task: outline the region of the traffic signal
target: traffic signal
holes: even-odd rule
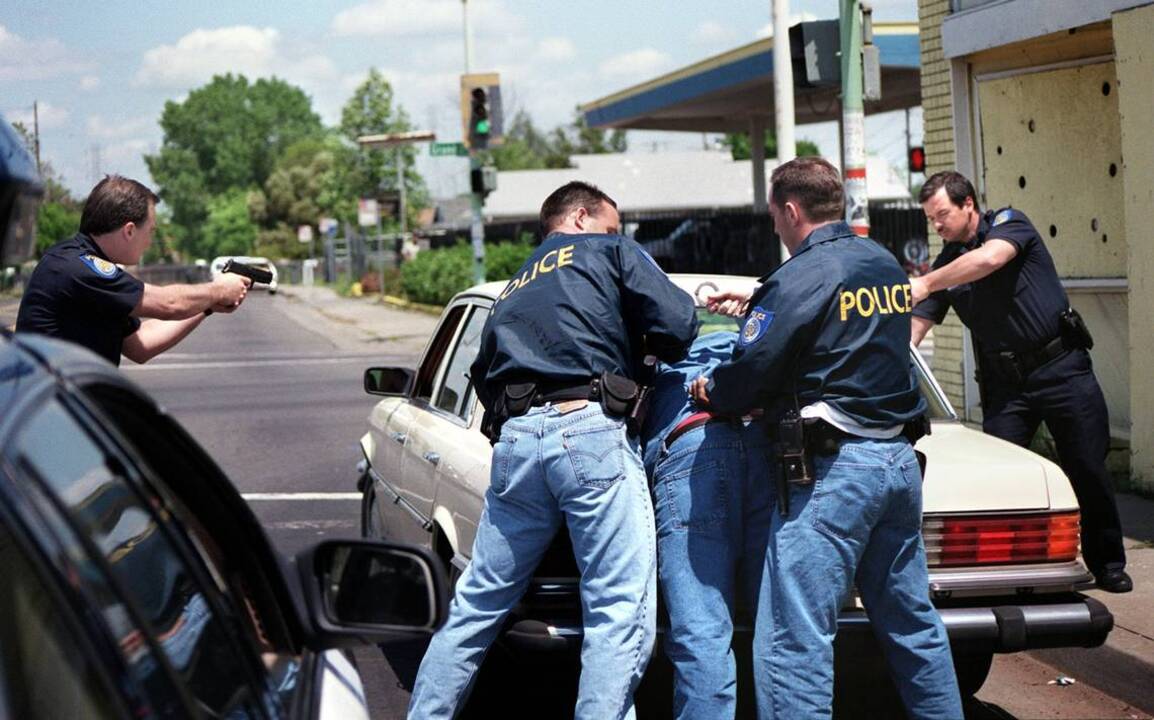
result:
[[[474,150],[480,150],[499,144],[502,138],[502,118],[499,76],[496,72],[461,75],[461,104],[464,144]]]
[[[908,148],[908,168],[911,173],[924,173],[926,169],[926,161],[924,147],[918,146]]]
[[[489,98],[486,89],[482,87],[475,87],[471,93],[471,105],[469,126],[470,146],[479,149],[487,147],[491,128]]]

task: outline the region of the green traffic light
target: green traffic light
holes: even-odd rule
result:
[[[490,121],[487,119],[483,119],[478,121],[475,126],[475,131],[479,134],[488,134],[490,131]]]

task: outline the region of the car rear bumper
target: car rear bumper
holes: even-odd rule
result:
[[[1095,647],[1102,644],[1113,627],[1113,616],[1102,602],[1078,593],[1069,593],[1047,599],[1040,598],[1034,603],[938,608],[954,651],[967,653],[1012,652],[1031,649],[1063,647]],[[581,624],[570,622],[550,622],[534,619],[514,620],[502,635],[502,642],[514,650],[533,652],[563,652],[579,649],[582,638]],[[864,609],[848,609],[839,616],[839,634],[873,634]],[[749,632],[751,627],[738,627],[738,632]]]

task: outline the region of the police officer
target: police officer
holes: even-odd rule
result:
[[[637,414],[643,359],[648,353],[669,362],[682,358],[696,334],[697,322],[692,298],[675,286],[636,243],[619,235],[620,219],[614,201],[592,185],[573,181],[550,194],[540,210],[544,241],[501,293],[484,327],[479,354],[470,371],[479,400],[485,408],[484,426],[494,444],[490,481],[469,564],[457,585],[446,624],[433,638],[419,670],[409,708],[411,718],[452,718],[462,705],[480,662],[508,613],[522,595],[544,552],[561,526],[567,527],[579,570],[584,627],[576,717],[597,720],[632,716],[632,696],[652,650],[655,619],[654,521],[645,474],[628,418]]]
[[[755,614],[772,507],[768,442],[763,424],[758,418],[729,418],[695,410],[687,391],[691,381],[730,358],[739,336],[734,332],[715,332],[697,337],[684,360],[671,364],[660,363],[642,436],[643,456],[651,480],[657,531],[658,581],[669,617],[669,630],[662,645],[674,668],[673,718],[721,720],[735,717],[737,677],[732,637],[738,603]]]
[[[908,359],[911,299],[907,278],[892,256],[870,239],[857,237],[844,221],[844,196],[839,172],[822,158],[797,158],[778,167],[772,175],[770,210],[776,231],[792,255],[751,296],[740,342],[731,359],[692,385],[697,403],[725,414],[741,414],[760,404],[766,408],[766,419],[776,431],[776,448],[781,460],[778,505],[771,524],[752,650],[760,718],[828,717],[832,714],[833,649],[839,609],[855,582],[910,717],[959,718],[963,716],[947,635],[928,595],[928,574],[921,536],[921,474],[911,443],[913,424],[926,410]],[[736,298],[729,294],[714,297],[711,306]]]
[[[117,264],[136,265],[150,245],[155,228],[157,195],[136,180],[110,175],[98,183],[90,193],[83,207],[79,233],[47,249],[34,271],[23,294],[16,324],[17,332],[39,333],[79,343],[118,366],[122,354],[140,364],[177,344],[213,312],[233,312],[244,299],[251,280],[232,274],[223,275],[209,284],[157,286],[145,283],[122,270]]]
[[[915,304],[912,341],[918,345],[931,326],[942,321],[952,305],[977,342],[981,382],[984,431],[1026,448],[1043,420],[1053,437],[1061,466],[1071,481],[1081,508],[1083,556],[1099,587],[1112,593],[1130,592],[1133,583],[1124,569],[1126,561],[1119,516],[1105,460],[1110,440],[1107,408],[1087,351],[1092,343],[1083,323],[1070,306],[1051,257],[1035,227],[1022,212],[1009,208],[981,213],[972,183],[958,172],[944,171],[929,177],[918,195],[926,215],[945,244],[929,274],[910,280]]]

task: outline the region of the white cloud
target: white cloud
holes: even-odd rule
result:
[[[333,19],[330,30],[339,36],[420,36],[453,33],[462,34],[464,20],[461,0],[370,0],[339,12]],[[468,4],[470,23],[474,31],[510,33],[522,31],[524,24],[520,17],[512,14],[500,0],[474,0]]]
[[[69,48],[58,40],[54,39],[28,40],[11,32],[4,26],[0,24],[0,80],[43,80],[70,74],[85,72],[93,67],[91,62],[82,60]]]
[[[574,44],[570,39],[562,37],[547,37],[539,41],[537,45],[537,58],[543,61],[565,61],[573,59],[576,55],[576,49]]]
[[[736,34],[729,28],[713,20],[706,20],[696,27],[693,32],[692,37],[693,42],[698,45],[716,46],[730,43]]]
[[[101,80],[98,76],[92,75],[86,75],[80,79],[80,88],[85,91],[92,91],[97,89],[101,84]]]
[[[137,118],[122,122],[109,122],[101,115],[90,115],[86,122],[87,132],[90,138],[106,141],[153,133],[156,129],[157,125],[154,118]]]
[[[599,64],[599,71],[602,77],[619,80],[642,80],[668,69],[672,64],[672,58],[668,54],[652,48],[644,48],[615,56]]]
[[[68,110],[46,102],[39,102],[37,106],[39,126],[41,130],[48,128],[55,128],[65,126],[70,114]],[[30,105],[6,109],[4,113],[5,118],[10,122],[20,122],[31,132],[34,126],[34,108]]]
[[[277,29],[246,26],[233,26],[219,29],[197,29],[183,36],[173,45],[163,45],[146,51],[141,66],[133,81],[138,85],[180,89],[202,84],[218,74],[239,73],[251,78],[273,76],[310,86],[319,86],[337,77],[336,65],[328,57],[318,54],[299,56],[287,51]]]

